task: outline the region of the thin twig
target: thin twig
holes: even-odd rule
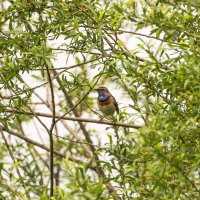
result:
[[[0,131],[5,144],[7,149],[14,164],[16,163],[16,160],[11,149],[5,136],[3,132],[3,128],[4,127],[0,126]],[[26,190],[26,187],[23,180],[22,176],[18,167],[19,166],[16,166],[16,170],[19,177],[22,185],[24,189],[25,193],[25,195],[26,195],[28,199],[30,199],[30,195],[29,194]]]
[[[84,144],[88,145],[92,145],[98,148],[98,149],[101,148],[97,145],[91,143],[78,141],[76,140],[69,139],[65,137],[61,136],[57,136],[58,137],[64,140],[66,140],[73,143]],[[53,134],[55,136],[57,135]]]
[[[84,65],[98,60],[102,58],[103,57],[99,56],[97,58],[90,60],[80,63],[76,64],[66,67],[61,67],[53,68],[49,68],[49,70],[62,70],[66,71],[70,69],[71,69]],[[33,70],[37,70],[39,71],[42,69],[40,68],[37,68]]]
[[[50,152],[50,148],[33,140],[27,137],[13,131],[8,129],[9,128],[3,127],[5,126],[0,126],[1,129],[6,132],[23,140],[40,148],[48,152]],[[78,163],[83,164],[83,161],[75,158],[68,157],[68,160],[74,162]],[[62,158],[66,158],[66,155],[62,153],[61,153],[58,151],[54,150],[54,154]]]
[[[55,100],[54,95],[53,86],[50,74],[48,67],[46,67],[48,80],[49,82],[51,94],[52,106],[52,121],[51,126],[49,131],[50,147],[50,198],[53,197],[54,191],[54,155],[53,151],[54,153],[53,138],[53,130],[56,123],[56,121],[55,114],[56,116],[55,109]]]
[[[81,122],[85,122],[99,124],[109,125],[116,126],[122,126],[122,127],[138,129],[143,127],[146,125],[138,125],[123,123],[115,122],[103,121],[92,119],[76,117],[66,117],[66,116],[62,118],[63,120],[76,121]],[[8,110],[4,110],[4,112],[11,113],[23,114],[28,115],[40,116],[43,117],[52,118],[52,115],[50,114],[42,113],[38,112],[34,112],[34,115],[32,112],[22,111],[7,109]],[[56,115],[55,118],[59,118],[61,117]]]

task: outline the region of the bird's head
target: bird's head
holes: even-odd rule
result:
[[[110,93],[108,89],[107,88],[102,86],[103,87],[100,87],[96,89],[94,89],[98,92],[99,96],[109,95]]]

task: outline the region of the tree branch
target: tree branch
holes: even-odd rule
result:
[[[47,65],[46,69],[47,71],[47,75],[50,87],[51,94],[52,106],[52,121],[51,126],[49,132],[50,148],[50,198],[53,197],[54,191],[54,155],[53,151],[54,153],[53,135],[53,131],[55,124],[56,119],[55,116],[56,115],[55,110],[55,100],[54,95],[53,86],[50,73]]]
[[[89,63],[91,63],[98,60],[102,58],[102,56],[98,56],[97,58],[90,60],[80,63],[76,64],[66,67],[61,67],[53,68],[49,68],[49,70],[60,70],[67,71],[67,70],[75,68],[80,66],[85,65]],[[40,71],[41,69],[42,68],[38,68],[34,69],[34,71]]]
[[[35,141],[27,137],[13,131],[8,129],[8,128],[5,127],[0,125],[0,127],[2,130],[3,131],[4,131],[23,140],[40,148],[48,152],[50,152],[50,148]],[[66,158],[66,155],[55,150],[54,149],[53,153],[58,156],[62,158]],[[83,161],[81,160],[77,160],[79,159],[69,157],[68,159],[73,162],[74,162],[78,163],[83,164]],[[96,167],[90,167],[93,169]]]
[[[76,117],[66,117],[66,116],[61,119],[65,120],[81,122],[85,122],[99,124],[115,126],[119,126],[127,128],[131,128],[138,129],[143,127],[146,125],[138,125],[122,123],[117,122],[103,121],[92,119]],[[52,115],[50,114],[43,113],[39,112],[35,112],[33,115],[33,113],[25,111],[21,111],[8,109],[3,111],[7,113],[12,113],[28,115],[34,116],[34,114],[41,117],[53,118],[52,117]],[[56,115],[55,118],[59,118],[61,117]]]

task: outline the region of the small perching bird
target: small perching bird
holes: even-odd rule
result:
[[[119,108],[117,103],[115,99],[112,95],[107,88],[102,86],[102,87],[97,88],[96,90],[98,93],[98,105],[99,109],[105,116],[112,115],[115,113],[116,110],[117,114],[119,114]]]

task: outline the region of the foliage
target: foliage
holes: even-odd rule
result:
[[[0,77],[1,97],[0,108],[1,115],[0,172],[1,179],[0,188],[0,199],[49,199],[50,183],[53,175],[54,183],[52,199],[60,200],[69,199],[172,199],[200,199],[200,194],[199,168],[200,160],[199,116],[200,112],[200,63],[200,39],[199,20],[200,5],[198,1],[178,0],[174,1],[166,0],[134,0],[120,1],[98,0],[74,0],[70,1],[58,0],[8,0],[1,3],[0,24]],[[112,122],[107,128],[102,124],[93,126],[89,123],[67,121],[59,118],[57,122],[55,116],[82,117],[90,119],[99,118],[93,88],[106,84],[117,97],[120,109],[120,115],[107,120],[112,120],[126,124],[138,124],[143,127],[136,129],[115,126]],[[44,118],[49,114],[50,118]]]

